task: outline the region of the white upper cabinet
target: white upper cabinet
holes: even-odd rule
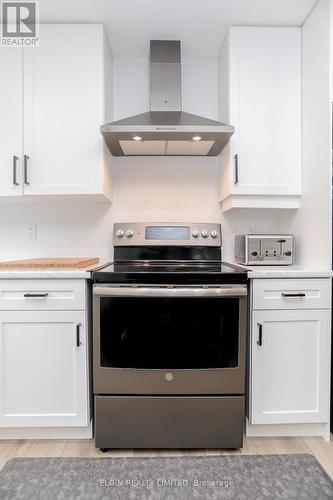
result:
[[[12,177],[12,158],[15,150],[13,142],[18,134],[16,129],[23,130],[23,145],[18,155],[19,169],[18,176],[20,185],[16,190],[26,195],[88,195],[111,199],[110,174],[110,155],[105,147],[100,131],[100,125],[112,118],[110,107],[112,93],[111,76],[111,58],[102,25],[40,25],[40,47],[23,48],[23,65],[17,64],[14,68],[15,49],[1,49],[9,55],[2,56],[5,78],[9,80],[6,92],[2,92],[5,108],[11,110],[1,116],[11,117],[12,124],[6,133],[9,138],[0,154],[1,168],[5,161],[5,156],[9,156],[9,172]],[[23,122],[18,110],[4,100],[15,101],[23,81]],[[5,179],[0,178],[0,194],[8,194],[5,189]],[[1,124],[1,131],[8,124]],[[10,77],[7,73],[8,67],[11,71]]]
[[[22,144],[23,138],[22,134],[23,98],[22,91],[22,49],[16,48],[0,47],[0,70],[1,74],[0,81],[0,135],[1,139],[0,156],[0,196],[13,196],[22,194],[21,164],[22,158]]]
[[[105,57],[104,36],[102,25],[41,25],[40,30],[40,47],[24,50],[24,152],[27,157],[27,177],[25,187],[25,194],[98,194],[103,192],[104,168],[104,145],[99,126],[106,121],[104,92],[112,92],[111,88],[104,89]]]
[[[301,28],[257,28],[237,27],[230,29],[219,58],[219,117],[221,121],[229,123],[235,127],[235,132],[228,146],[220,157],[221,167],[221,197],[223,210],[238,207],[298,208],[302,190],[301,167]]]

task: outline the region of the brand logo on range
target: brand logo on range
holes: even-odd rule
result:
[[[21,2],[13,1],[1,1],[1,45],[6,47],[29,46],[29,47],[38,46],[39,42],[39,1],[25,1]]]
[[[165,374],[165,377],[166,381],[170,382],[173,381],[174,377],[174,375],[170,372],[169,372]]]

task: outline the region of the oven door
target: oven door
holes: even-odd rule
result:
[[[93,349],[94,371],[94,394],[244,394],[245,377],[246,309],[247,287],[243,285],[201,286],[143,286],[97,285],[93,287],[94,301],[94,336]]]

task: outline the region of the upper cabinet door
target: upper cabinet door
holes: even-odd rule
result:
[[[229,154],[224,166],[227,171],[223,174],[222,199],[232,195],[300,196],[302,188],[301,173],[301,28],[251,28],[230,28],[229,37],[221,53],[219,64],[220,80],[220,113],[222,118],[235,127],[235,132],[230,141]],[[224,75],[227,70],[229,78]]]
[[[23,104],[22,85],[22,49],[18,48],[0,47],[0,66],[1,70],[0,85],[0,135],[1,139],[0,156],[0,196],[13,196],[22,194],[22,178],[21,174],[22,158],[22,108]]]
[[[24,49],[24,89],[25,95],[24,118],[24,149],[25,157],[24,180],[24,194],[29,195],[89,194],[103,194],[104,186],[104,146],[99,126],[105,121],[105,92],[112,92],[112,88],[106,90],[105,79],[105,43],[102,25],[40,25],[40,47]]]

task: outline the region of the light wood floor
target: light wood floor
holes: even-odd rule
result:
[[[310,437],[308,438],[244,438],[244,447],[240,450],[233,451],[225,450],[114,450],[104,453],[94,447],[94,440],[16,440],[0,441],[0,470],[9,459],[16,457],[87,457],[91,458],[98,457],[137,457],[194,455],[199,456],[234,454],[277,454],[300,453],[309,453],[314,455],[333,480],[333,437],[329,444],[321,438]]]

